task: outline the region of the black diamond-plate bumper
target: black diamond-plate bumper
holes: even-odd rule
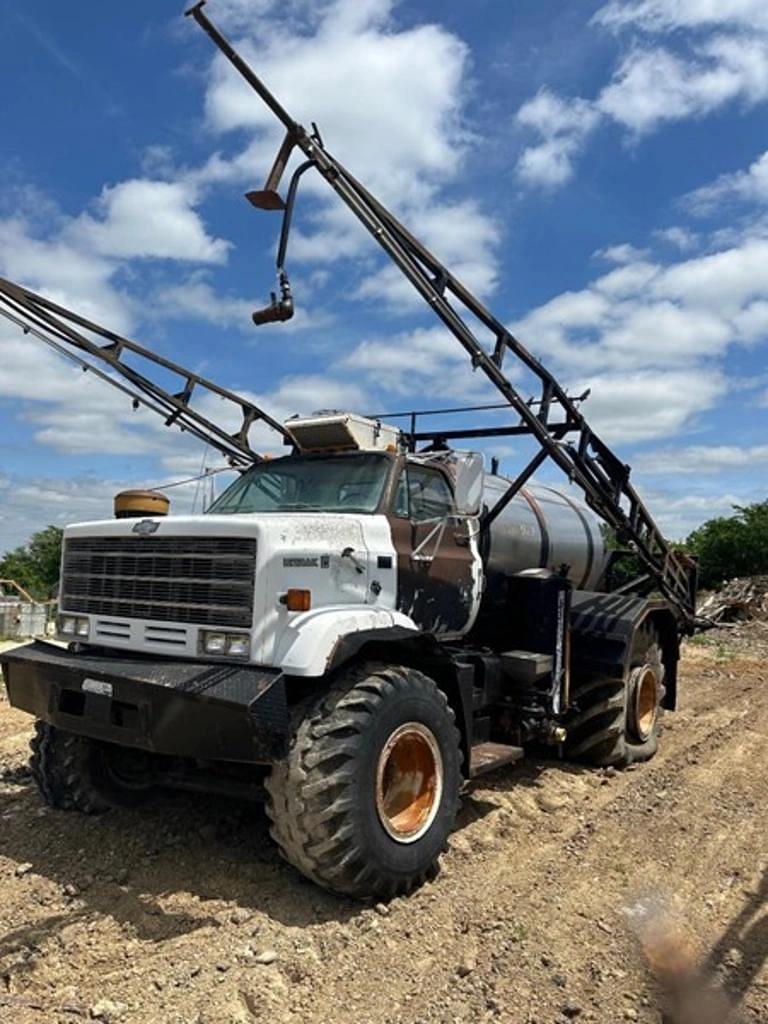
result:
[[[280,758],[287,752],[290,726],[284,678],[278,670],[232,665],[224,665],[98,653],[74,653],[42,641],[0,654],[10,704],[68,732],[126,746],[174,756],[264,764]]]

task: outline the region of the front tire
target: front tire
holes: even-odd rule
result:
[[[58,809],[79,811],[88,814],[99,814],[114,806],[129,807],[143,802],[151,793],[151,786],[144,783],[140,773],[146,755],[70,733],[42,721],[36,721],[34,735],[30,743],[31,750],[30,767],[33,778],[45,802],[50,806]],[[131,769],[133,763],[139,768],[132,774],[138,776],[139,784],[132,776]]]
[[[650,760],[657,752],[661,725],[665,670],[659,633],[652,622],[647,621],[635,630],[627,673],[622,679],[590,678],[574,681],[573,700],[576,710],[568,723],[568,736],[565,747],[566,757],[593,765],[623,768],[631,764]]]
[[[414,669],[400,666],[365,665],[346,671],[328,693],[304,707],[299,716],[288,758],[275,765],[266,783],[271,832],[284,858],[307,877],[330,891],[359,898],[387,898],[412,891],[435,873],[439,855],[444,851],[458,811],[461,776],[460,739],[448,701],[432,680]]]
[[[86,814],[98,814],[108,809],[108,805],[94,785],[92,766],[93,756],[93,746],[91,740],[67,732],[41,721],[36,721],[34,735],[30,743],[31,750],[30,767],[33,778],[46,804],[57,809],[79,811]]]

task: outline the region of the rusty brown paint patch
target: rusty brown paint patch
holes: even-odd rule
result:
[[[469,528],[466,521],[448,520],[444,529],[435,531],[435,522],[416,522],[394,512],[399,474],[395,474],[387,505],[383,511],[389,523],[397,559],[398,576],[397,593],[397,609],[412,618],[418,627],[426,632],[455,634],[463,632],[468,626],[473,609],[475,582],[473,571],[474,558],[470,543]],[[424,560],[415,560],[413,555],[423,545]],[[441,477],[449,482],[442,472]]]

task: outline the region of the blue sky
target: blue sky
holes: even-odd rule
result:
[[[457,0],[210,0],[207,9],[300,121],[317,120],[328,147],[393,208],[575,392],[591,387],[585,415],[634,468],[634,478],[667,533],[675,538],[734,505],[766,498],[768,461],[768,9],[763,0],[477,0],[471,6]],[[299,311],[291,325],[254,329],[249,316],[274,287],[272,251],[279,220],[249,207],[241,194],[261,184],[280,137],[270,117],[175,2],[78,3],[77,14],[53,0],[3,4],[0,273],[54,298],[261,402],[278,418],[324,406],[373,411],[487,400],[484,382],[469,372],[461,349],[428,315],[325,186],[306,177],[288,262]],[[221,461],[32,341],[0,324],[0,552],[44,525],[109,515],[115,489],[180,480]],[[489,446],[510,473],[525,455],[523,444]],[[187,511],[196,497],[194,485],[172,490],[176,510]],[[267,450],[276,442],[264,433],[257,440]]]

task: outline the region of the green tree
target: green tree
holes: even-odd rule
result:
[[[700,573],[700,583],[705,588],[717,586],[727,579],[736,576],[745,576],[768,573],[768,500],[747,506],[734,506],[735,512],[733,516],[716,518],[706,522],[687,537],[686,550],[699,557]]]
[[[0,561],[0,578],[13,579],[39,600],[45,600],[54,592],[59,578],[63,532],[61,528],[51,525],[33,535],[27,545],[19,547],[7,553]]]

